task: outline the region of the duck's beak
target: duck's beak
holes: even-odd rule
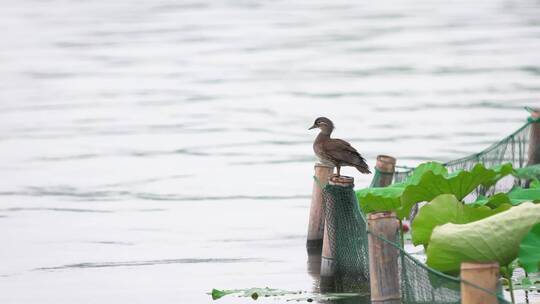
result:
[[[314,125],[309,128],[308,130],[310,130],[318,127],[314,124]]]

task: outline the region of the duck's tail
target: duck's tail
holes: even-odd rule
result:
[[[372,172],[369,170],[369,166],[364,162],[360,163],[362,164],[356,165],[355,164],[355,168],[359,171],[364,174],[369,174]]]

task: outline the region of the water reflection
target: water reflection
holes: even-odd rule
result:
[[[337,275],[330,277],[321,277],[321,270],[322,254],[315,252],[308,253],[307,266],[307,271],[313,281],[313,287],[312,292],[315,294],[349,293],[355,293],[360,294],[357,296],[327,300],[318,300],[319,303],[338,304],[359,304],[370,303],[369,286],[366,280],[361,276],[341,275]]]

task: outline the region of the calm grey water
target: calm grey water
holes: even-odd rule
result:
[[[373,165],[377,153],[395,155],[401,165],[414,165],[425,160],[448,160],[476,152],[521,126],[527,115],[522,106],[540,106],[540,1],[503,1],[233,1],[149,0],[143,1],[3,0],[0,12],[0,150],[0,261],[0,303],[208,303],[210,288],[269,287],[312,291],[313,280],[306,270],[305,238],[314,159],[311,144],[316,132],[306,131],[316,116],[326,115],[337,124],[336,136],[351,141]],[[356,178],[357,187],[367,186],[370,179],[347,167],[343,172]],[[219,303],[250,302],[232,298]]]

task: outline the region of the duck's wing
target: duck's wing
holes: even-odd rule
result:
[[[343,140],[339,139],[330,139],[324,143],[324,149],[328,155],[329,154],[335,159],[341,162],[355,167],[359,170],[364,173],[370,173],[369,168],[365,160],[356,149],[347,142]]]

